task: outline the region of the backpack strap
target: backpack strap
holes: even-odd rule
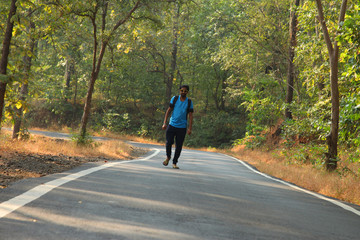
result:
[[[175,106],[176,101],[178,100],[179,96],[177,95],[178,96],[174,96],[174,98],[173,103],[170,103],[170,108],[174,108]]]
[[[190,111],[191,104],[191,100],[189,97],[188,100],[187,113],[191,112]]]
[[[174,98],[173,102],[174,106],[177,101],[179,97],[177,94]]]
[[[189,97],[188,100],[187,113],[191,112],[190,111],[191,104],[191,100]],[[173,104],[172,104],[174,108],[176,101],[177,103],[177,101],[179,97],[177,94],[176,96],[174,96]]]

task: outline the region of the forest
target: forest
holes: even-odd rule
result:
[[[288,148],[301,148],[305,154],[298,161],[310,161],[331,171],[335,170],[338,162],[345,158],[352,162],[360,162],[360,78],[359,74],[360,54],[360,2],[352,0],[320,1],[316,0],[122,0],[1,0],[0,5],[0,36],[2,50],[0,64],[0,112],[1,126],[12,126],[14,138],[27,138],[29,128],[68,128],[77,133],[79,141],[84,141],[89,134],[95,132],[108,132],[133,135],[159,140],[163,139],[162,122],[171,97],[178,94],[179,85],[186,84],[190,86],[189,96],[194,104],[194,118],[193,133],[184,143],[191,147],[210,147],[223,148],[243,144],[250,148],[257,148],[269,144],[281,144]]]

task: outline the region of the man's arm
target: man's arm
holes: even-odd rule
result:
[[[167,124],[168,118],[173,109],[174,108],[169,107],[166,112],[162,128],[164,130],[166,130],[167,126]]]
[[[189,126],[187,131],[188,135],[191,135],[192,131],[193,116],[193,112],[189,112]]]

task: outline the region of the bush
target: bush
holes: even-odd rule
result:
[[[248,135],[248,132],[245,137],[241,139],[238,139],[234,141],[233,146],[244,145],[248,148],[251,149],[259,148],[260,147],[264,145],[266,141],[266,137],[262,134],[254,135]]]
[[[299,165],[306,164],[310,164],[314,166],[319,168],[323,167],[323,166],[325,162],[325,157],[324,153],[327,149],[327,147],[323,144],[304,144],[302,145],[295,147],[297,148],[287,149],[283,151],[282,150],[282,155],[286,157],[287,160],[287,164],[291,165],[292,164]]]
[[[72,127],[77,126],[80,122],[82,114],[82,106],[78,105],[74,105],[66,101],[62,100],[55,100],[51,101],[37,100],[30,103],[29,111],[26,115],[26,117],[29,127],[35,127],[46,128],[50,126],[65,126]]]
[[[77,144],[77,145],[81,146],[85,146],[94,147],[96,145],[94,141],[90,135],[91,134],[86,133],[84,137],[83,138],[80,134],[74,133],[72,133],[71,136],[71,140]]]
[[[298,105],[297,109],[292,109],[294,119],[284,121],[282,125],[282,136],[290,146],[295,143],[304,143],[324,141],[326,136],[330,130],[330,124],[328,124],[330,117],[330,112],[328,108],[329,103],[329,99],[324,100],[326,101],[321,101],[310,107],[305,106],[305,104],[301,105]]]
[[[358,148],[360,145],[360,128],[359,124],[360,118],[360,99],[356,96],[352,96],[354,97],[343,98],[341,101],[340,124],[341,128],[339,132],[339,138],[340,142],[345,143],[350,147]]]
[[[103,121],[104,123],[104,127],[110,131],[119,133],[124,132],[128,129],[130,125],[130,121],[129,114],[127,113],[121,114],[113,112],[114,111],[109,111],[108,113],[104,113]]]
[[[201,147],[218,147],[222,148],[224,147],[231,146],[232,142],[239,138],[243,137],[245,134],[245,122],[239,114],[237,115],[230,114],[222,111],[194,118],[193,131],[192,135],[186,138],[185,144],[188,146]]]

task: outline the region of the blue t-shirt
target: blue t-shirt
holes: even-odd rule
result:
[[[171,98],[170,105],[170,106],[174,106],[171,118],[170,119],[170,125],[177,128],[186,128],[187,126],[187,114],[188,102],[188,98],[185,99],[185,101],[181,101],[181,97],[179,96],[177,102],[176,100],[175,106],[174,104],[173,105],[175,96]],[[191,111],[192,113],[193,109],[193,104],[191,100],[190,112]]]

